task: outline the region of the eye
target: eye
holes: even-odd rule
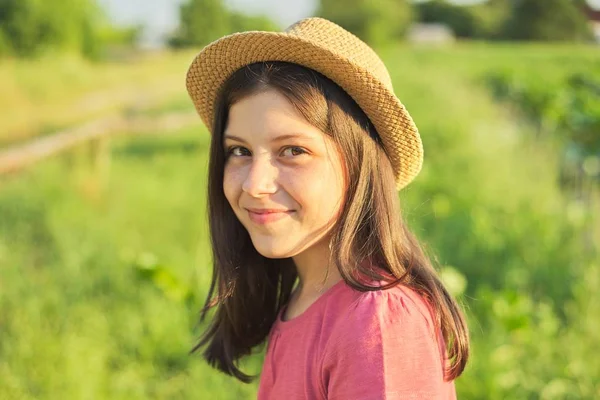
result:
[[[241,146],[232,146],[227,149],[227,151],[226,155],[229,156],[234,155],[232,156],[240,157],[245,156],[249,156],[251,155],[250,151],[246,148]]]
[[[303,154],[307,154],[307,150],[306,152],[302,147],[295,146],[292,146],[285,148],[282,153],[285,156],[290,156],[294,157]]]

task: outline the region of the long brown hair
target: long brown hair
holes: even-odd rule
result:
[[[292,259],[268,259],[256,251],[246,230],[236,217],[223,193],[223,181],[226,158],[223,137],[230,107],[243,98],[267,89],[276,89],[289,100],[308,121],[333,139],[342,154],[347,172],[348,184],[343,208],[332,232],[332,260],[347,284],[360,291],[384,290],[400,283],[415,289],[428,301],[433,310],[435,323],[442,333],[450,363],[445,375],[448,380],[457,378],[464,370],[469,354],[469,338],[465,319],[459,306],[444,287],[431,263],[416,239],[403,222],[392,168],[373,125],[353,99],[335,83],[316,71],[291,63],[273,61],[248,65],[235,72],[222,87],[216,103],[209,162],[208,207],[213,256],[213,273],[211,286],[199,320],[204,321],[209,310],[216,306],[216,311],[208,328],[191,352],[204,347],[203,355],[210,365],[247,383],[254,378],[242,372],[237,365],[240,358],[251,353],[254,347],[264,342],[280,310],[289,300],[297,275]],[[386,281],[387,286],[375,287],[367,286],[361,276]]]

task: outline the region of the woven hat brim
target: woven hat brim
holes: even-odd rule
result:
[[[212,130],[214,114],[214,104],[219,89],[229,76],[240,68],[251,63],[267,61],[284,61],[298,64],[315,70],[332,80],[348,93],[371,120],[383,142],[384,148],[392,164],[398,191],[409,184],[419,172],[422,166],[423,154],[422,142],[416,126],[405,107],[390,89],[367,70],[346,57],[301,37],[282,32],[247,31],[226,36],[208,45],[196,56],[188,70],[186,81],[186,87],[198,113],[208,129]]]

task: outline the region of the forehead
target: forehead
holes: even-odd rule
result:
[[[225,138],[234,136],[246,139],[253,138],[273,137],[283,135],[292,135],[311,139],[322,138],[324,133],[308,122],[304,117],[288,99],[276,90],[270,89],[243,98],[231,106],[228,114],[228,118],[224,133]]]

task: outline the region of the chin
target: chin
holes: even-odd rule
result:
[[[266,243],[263,241],[257,242],[253,240],[253,244],[258,253],[267,258],[276,259],[290,258],[296,254],[290,250],[288,246],[280,245],[276,243]]]
[[[267,258],[274,259],[280,259],[289,258],[293,256],[294,255],[289,252],[283,251],[279,251],[272,249],[262,249],[259,247],[255,247],[258,252],[258,253]]]

